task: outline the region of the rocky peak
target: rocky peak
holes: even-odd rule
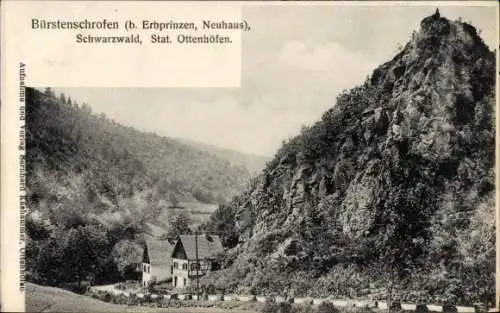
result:
[[[436,8],[436,12],[432,15],[423,19],[420,24],[423,31],[430,34],[444,35],[448,33],[450,29],[450,22],[445,18],[440,16],[439,10],[437,9]]]
[[[491,197],[494,187],[483,191],[483,186],[493,186],[494,142],[493,113],[495,74],[495,58],[470,24],[447,20],[437,11],[422,20],[421,28],[394,58],[378,67],[366,82],[338,96],[336,105],[325,113],[320,121],[283,145],[262,175],[262,182],[233,202],[240,221],[251,208],[253,219],[245,219],[245,228],[240,230],[240,242],[231,255],[240,266],[256,256],[263,261],[239,277],[237,287],[252,285],[259,281],[258,272],[288,275],[287,282],[293,285],[289,277],[296,274],[300,282],[289,288],[316,288],[315,282],[326,275],[354,271],[351,266],[357,266],[356,275],[371,275],[359,264],[385,264],[401,262],[414,262],[420,264],[433,264],[433,248],[444,249],[441,242],[433,242],[436,231],[445,227],[437,222],[440,216],[454,215],[474,208]],[[313,278],[311,287],[304,286],[301,276]],[[301,249],[289,249],[285,246],[292,242]],[[326,280],[323,288],[329,288],[332,280]],[[231,267],[228,271],[229,279],[234,273]],[[277,258],[281,260],[280,266],[275,263]],[[448,201],[451,193],[454,201]],[[289,251],[284,256],[280,251]]]

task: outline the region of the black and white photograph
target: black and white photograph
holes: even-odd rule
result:
[[[210,27],[241,29],[241,82],[239,87],[80,87],[50,84],[25,87],[24,138],[25,194],[23,272],[26,312],[323,313],[430,312],[494,312],[499,306],[496,290],[496,227],[497,223],[495,159],[498,58],[498,5],[407,4],[349,3],[333,5],[313,2],[306,4],[242,4],[240,21],[220,21]],[[193,20],[192,27],[208,27],[208,22]],[[68,80],[79,73],[66,73]]]

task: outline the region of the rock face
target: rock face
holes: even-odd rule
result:
[[[460,258],[477,250],[464,250],[458,240],[476,240],[469,236],[479,206],[488,206],[490,217],[494,217],[492,201],[494,193],[494,134],[493,121],[495,73],[495,56],[484,44],[471,25],[447,20],[437,13],[422,20],[420,31],[414,33],[411,40],[393,59],[377,68],[363,84],[338,96],[336,105],[325,113],[320,121],[285,144],[247,191],[231,202],[240,242],[229,251],[228,266],[217,278],[207,278],[207,283],[217,283],[227,288],[299,294],[358,294],[376,285],[399,284],[399,290],[417,289],[428,295],[451,294],[466,300],[475,296],[467,281],[480,279],[472,274],[479,265],[471,263],[459,273]],[[494,270],[481,279],[485,295],[494,286]],[[477,243],[484,253],[494,251],[494,240]],[[455,287],[439,287],[452,281]],[[429,283],[429,275],[434,275],[436,282]],[[494,266],[494,261],[480,266]]]

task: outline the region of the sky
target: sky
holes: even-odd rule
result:
[[[406,44],[414,30],[418,30],[420,22],[423,18],[434,13],[436,6],[422,5],[390,5],[378,6],[368,5],[330,6],[288,5],[258,6],[253,5],[242,8],[242,15],[250,23],[252,30],[242,35],[242,76],[240,88],[55,88],[56,92],[63,92],[76,101],[88,103],[94,112],[104,113],[118,122],[142,130],[169,137],[182,138],[256,155],[272,156],[283,141],[297,134],[302,125],[309,125],[320,119],[323,112],[335,105],[336,95],[343,90],[362,84],[366,77],[379,65],[391,59],[397,52],[397,46]],[[496,45],[496,12],[494,7],[439,6],[441,15],[452,20],[460,17],[480,30],[484,41],[492,50]]]

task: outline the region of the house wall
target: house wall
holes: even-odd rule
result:
[[[145,263],[143,263],[141,268],[142,272],[142,286],[146,288],[148,281],[152,280],[153,277],[156,277],[156,282],[159,282],[164,281],[170,278],[171,276],[171,269],[167,266],[161,267],[155,266]]]
[[[197,273],[200,276],[206,275],[205,274],[210,271],[211,263],[209,260],[199,260],[200,264],[200,268],[197,272],[194,266],[197,262],[194,260],[178,259],[174,258],[172,261],[172,287],[180,289],[185,288],[191,285],[195,281]]]
[[[200,266],[197,272],[196,267],[196,260],[190,260],[189,263],[188,269],[188,273],[191,278],[196,277],[196,275],[202,276],[209,272],[211,269],[211,264],[210,260],[199,260]]]
[[[164,281],[170,278],[171,276],[171,272],[170,265],[167,265],[163,267],[154,266],[153,265],[151,275],[154,276],[152,275],[156,276],[158,282]]]
[[[181,259],[173,258],[172,261],[172,267],[173,265],[172,274],[172,286],[175,288],[184,288],[188,287],[190,283],[189,280],[189,261],[185,259]]]
[[[152,273],[152,269],[150,264],[146,263],[142,263],[141,268],[142,266],[142,285],[143,287],[147,287],[148,282],[151,280]]]

